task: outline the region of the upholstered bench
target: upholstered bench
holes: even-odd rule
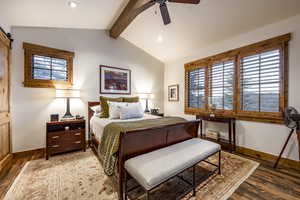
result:
[[[128,178],[128,174],[138,182],[146,191],[147,195],[147,199],[149,199],[149,194],[151,191],[153,189],[172,178],[178,176],[182,180],[189,184],[192,187],[187,193],[193,190],[193,196],[196,192],[195,190],[196,186],[195,181],[195,167],[199,162],[204,161],[209,163],[217,167],[214,171],[221,173],[221,149],[220,145],[215,143],[197,138],[192,139],[188,140],[160,149],[156,150],[152,152],[141,155],[130,159],[125,162],[125,200],[127,200],[128,192],[127,182]],[[189,168],[193,168],[193,183],[183,179],[179,174]],[[209,162],[204,160],[217,153],[219,153],[219,161],[218,165]]]

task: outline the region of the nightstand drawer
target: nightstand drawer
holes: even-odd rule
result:
[[[81,149],[83,148],[83,144],[82,141],[75,141],[73,142],[62,144],[61,143],[49,145],[49,149],[50,153],[58,153],[65,152],[73,150]]]
[[[75,138],[79,137],[83,135],[84,135],[84,129],[80,130],[79,129],[77,130],[65,131],[49,132],[47,136],[48,136],[48,139],[61,139],[66,137]]]
[[[61,131],[72,130],[85,129],[85,122],[77,123],[70,123],[66,122],[66,123],[53,124],[49,124],[47,127],[47,132],[54,132]]]

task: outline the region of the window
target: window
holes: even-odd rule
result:
[[[199,68],[201,69],[196,69],[189,72],[189,107],[194,108],[205,108],[205,69],[203,68]]]
[[[67,81],[67,60],[54,58],[43,56],[37,55],[33,55],[33,71],[32,75],[33,79],[46,80],[52,80]]]
[[[68,87],[72,85],[72,81],[73,61],[74,53],[42,46],[26,43],[24,43],[23,46],[25,53],[24,87],[29,87]]]
[[[234,80],[234,76],[233,76],[235,69],[234,70],[235,65],[233,60],[229,60],[231,61],[222,62],[218,64],[214,64],[210,69],[210,77],[209,75],[210,81],[210,103],[213,108],[220,110],[233,110],[233,98]]]
[[[275,38],[223,53],[186,64],[185,65],[186,82],[185,109],[185,114],[202,115],[206,115],[213,112],[218,116],[233,117],[243,120],[259,121],[280,123],[284,122],[282,112],[287,105],[288,83],[288,61],[288,43],[291,37],[291,33]]]
[[[241,110],[247,111],[268,112],[279,112],[280,90],[280,50],[278,49],[248,56],[241,59],[241,74],[240,72],[241,80]]]

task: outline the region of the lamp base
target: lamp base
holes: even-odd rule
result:
[[[144,111],[145,113],[149,113],[150,111],[148,107],[148,99],[146,99],[146,107]]]
[[[63,120],[72,119],[76,118],[71,114],[70,109],[70,100],[71,99],[67,98],[66,111],[65,115],[62,117]]]
[[[61,118],[65,118],[63,119],[68,118],[74,118],[74,116],[68,113],[67,113]]]

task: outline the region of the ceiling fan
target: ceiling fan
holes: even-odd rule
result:
[[[166,25],[170,23],[171,23],[171,21],[168,10],[166,2],[169,1],[167,2],[173,3],[177,3],[194,4],[199,4],[200,2],[200,0],[153,0],[154,3],[158,3],[160,8],[161,13],[164,24]]]

